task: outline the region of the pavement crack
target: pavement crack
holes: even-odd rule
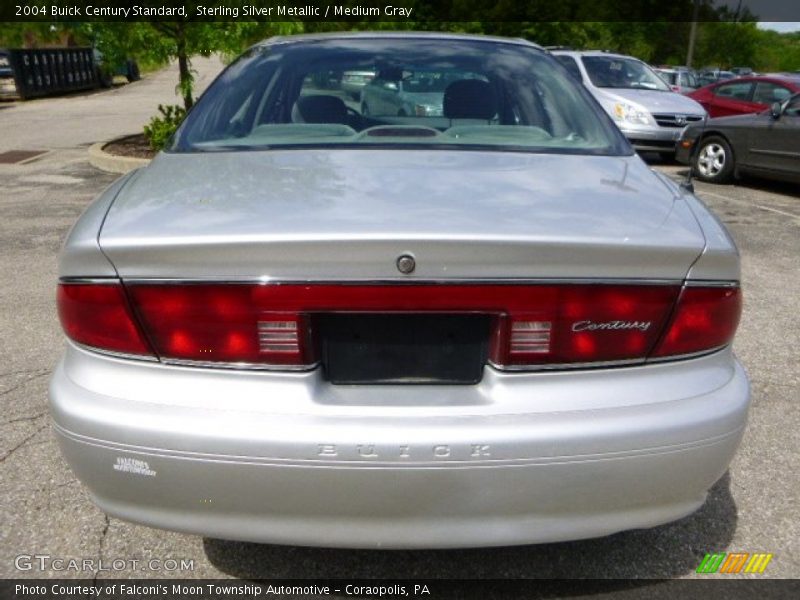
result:
[[[16,418],[5,421],[3,421],[0,425],[7,425],[13,423],[28,421],[32,421],[42,417],[46,415],[47,411],[45,410],[34,415]]]
[[[0,378],[23,374],[34,374],[38,375],[49,372],[49,369],[45,369],[25,369],[21,370],[11,371],[0,373]]]
[[[101,565],[103,560],[105,542],[110,525],[110,520],[108,515],[104,513],[103,516],[104,520],[104,524],[99,542],[98,553],[98,564]],[[96,586],[97,580],[99,573],[99,569],[95,570],[92,581],[93,586]]]
[[[5,462],[11,455],[24,446],[32,439],[42,431],[48,427],[50,423],[45,423],[30,435],[26,437],[19,443],[8,451],[4,455],[0,456],[0,464]]]
[[[32,376],[26,379],[14,386],[1,392],[0,393],[0,397],[5,396],[16,390],[37,379],[49,374],[49,372],[44,372]]]

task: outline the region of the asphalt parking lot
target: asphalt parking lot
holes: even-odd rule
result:
[[[450,551],[360,551],[271,546],[208,539],[146,528],[106,517],[95,508],[62,459],[51,432],[46,405],[48,378],[62,351],[63,340],[55,312],[56,255],[67,230],[94,196],[117,177],[89,166],[86,150],[90,143],[137,131],[160,102],[174,102],[175,72],[171,68],[136,83],[110,91],[0,106],[0,151],[39,150],[46,153],[19,164],[0,164],[0,282],[0,337],[3,349],[0,380],[0,577],[94,577],[96,573],[15,568],[15,556],[36,554],[71,559],[192,560],[193,570],[140,572],[141,564],[98,576],[282,578],[309,577],[480,578],[654,578],[691,577],[706,552],[769,552],[775,554],[763,577],[800,577],[800,417],[797,403],[800,398],[800,189],[796,186],[749,180],[729,187],[697,183],[697,192],[729,226],[742,252],[745,309],[735,348],[753,380],[753,408],[744,441],[728,473],[716,484],[702,510],[676,523],[595,540],[534,546]],[[220,65],[213,61],[196,61],[200,86],[207,84]],[[653,167],[679,178],[684,171],[679,165],[652,160]]]

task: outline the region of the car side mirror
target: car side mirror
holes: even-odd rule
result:
[[[771,105],[770,112],[771,117],[776,120],[779,119],[782,113],[782,105],[778,102],[776,102]]]

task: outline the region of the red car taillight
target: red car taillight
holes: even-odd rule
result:
[[[490,360],[496,365],[516,368],[528,366],[579,363],[592,363],[645,359],[658,339],[680,288],[675,286],[563,285],[534,287],[535,295],[517,309],[513,308],[501,318],[496,341]]]
[[[481,313],[493,316],[488,361],[501,368],[526,369],[540,366],[635,361],[694,353],[713,349],[730,342],[737,326],[741,304],[738,288],[665,286],[661,285],[507,285],[447,284],[439,285],[231,284],[137,284],[126,287],[133,306],[129,309],[122,284],[62,284],[59,288],[59,310],[65,331],[75,341],[98,348],[133,354],[150,354],[148,341],[160,358],[212,363],[243,363],[295,367],[311,366],[318,360],[313,325],[316,313]]]
[[[727,345],[732,341],[739,323],[742,307],[741,293],[739,287],[685,287],[682,292],[666,333],[653,353],[653,357],[664,357],[696,353]]]
[[[95,283],[63,283],[58,286],[57,297],[58,312],[62,327],[69,338],[81,344],[108,351],[138,355],[152,355],[152,351],[136,323],[127,301],[123,287],[119,284]]]
[[[131,285],[129,291],[143,324],[159,355],[166,358],[205,362],[246,363],[285,366],[306,366],[315,362],[310,341],[310,329],[307,317],[295,307],[282,306],[262,300],[259,285],[199,285],[187,284],[183,285]]]

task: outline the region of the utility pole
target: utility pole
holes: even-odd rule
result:
[[[700,0],[694,0],[693,12],[689,37],[689,41],[686,62],[687,67],[691,68],[694,56],[694,51],[696,39],[697,27],[697,21],[699,13]]]

